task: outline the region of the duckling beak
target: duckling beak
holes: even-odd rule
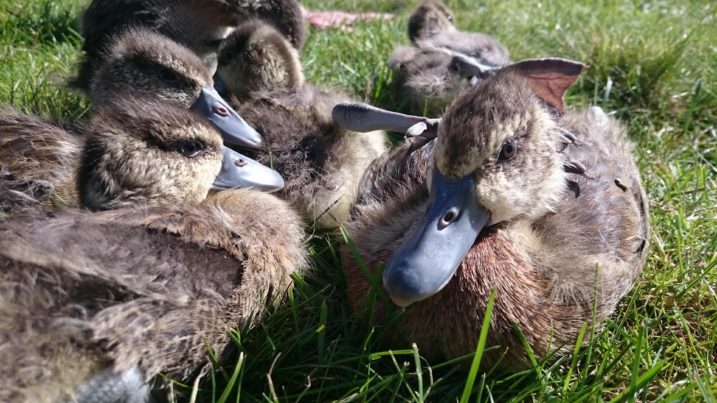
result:
[[[223,158],[222,167],[220,172],[214,180],[213,187],[217,189],[242,188],[251,188],[269,192],[273,192],[284,188],[284,181],[280,174],[276,171],[227,147],[223,147]]]
[[[383,284],[392,300],[401,307],[405,307],[415,302],[423,300],[437,293],[446,286],[473,245],[479,233],[489,220],[490,213],[478,203],[475,193],[475,181],[472,175],[455,180],[444,177],[438,169],[434,169],[427,210],[423,219],[410,233],[385,266],[383,277]]]
[[[218,93],[213,87],[201,88],[200,96],[195,102],[190,109],[206,117],[220,132],[226,144],[255,149],[259,148],[262,143],[262,138],[259,133],[245,122],[234,110]]]

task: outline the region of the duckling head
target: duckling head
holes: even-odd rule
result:
[[[105,60],[92,77],[89,94],[94,105],[105,105],[113,103],[116,99],[136,97],[161,100],[181,107],[194,109],[212,122],[221,133],[227,143],[250,148],[258,148],[261,144],[261,136],[243,120],[219,94],[214,90],[212,76],[196,55],[185,47],[162,35],[143,28],[134,28],[126,31],[115,39],[106,52]]]
[[[408,25],[408,35],[411,41],[415,43],[417,40],[431,37],[440,32],[453,32],[457,30],[454,24],[454,15],[450,9],[439,0],[426,0],[415,10],[409,18]]]
[[[426,213],[420,223],[411,231],[386,265],[382,281],[390,296],[398,305],[406,306],[434,295],[448,283],[484,227],[491,225],[510,225],[522,222],[530,222],[551,212],[566,188],[566,159],[561,153],[571,140],[556,124],[556,115],[563,111],[562,95],[577,78],[583,66],[579,63],[560,59],[542,59],[516,63],[483,81],[456,99],[446,112],[439,126],[432,174],[429,180],[429,199]]]
[[[82,165],[79,172],[78,183],[82,204],[93,210],[102,210],[140,204],[196,204],[205,199],[212,186],[221,188],[236,187],[252,187],[264,190],[275,190],[283,187],[283,180],[278,173],[223,146],[221,137],[205,119],[191,111],[156,100],[122,99],[113,104],[100,107],[88,127]]]
[[[280,32],[271,26],[259,20],[250,20],[241,24],[223,43],[220,49],[218,75],[225,87],[236,96],[242,98],[253,92],[280,90],[294,90],[303,84],[304,78],[302,69],[297,52]]]

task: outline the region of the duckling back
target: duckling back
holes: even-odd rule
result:
[[[15,368],[0,379],[0,397],[38,401],[56,401],[78,393],[90,401],[113,398],[101,395],[110,389],[116,396],[148,389],[149,382],[159,371],[173,378],[185,379],[209,364],[207,348],[220,353],[230,344],[227,328],[246,328],[262,317],[268,307],[280,302],[291,283],[290,275],[305,268],[306,254],[301,242],[302,231],[299,219],[285,203],[270,195],[250,190],[233,190],[216,193],[198,207],[160,207],[118,210],[92,214],[69,211],[53,218],[21,217],[0,224],[0,306],[4,314],[0,324],[0,356],[3,362],[15,362],[1,369]]]
[[[249,155],[277,170],[285,179],[285,187],[277,194],[298,208],[307,221],[319,229],[334,229],[348,218],[349,210],[356,198],[362,174],[372,161],[386,150],[385,134],[380,131],[368,133],[353,133],[342,128],[332,120],[331,111],[335,104],[351,100],[344,95],[308,86],[304,86],[294,91],[277,91],[267,93],[238,105],[237,111],[264,136],[265,148]]]

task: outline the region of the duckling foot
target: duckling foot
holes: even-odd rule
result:
[[[74,392],[74,401],[81,403],[86,402],[106,403],[129,402],[153,402],[150,392],[149,384],[145,382],[143,372],[136,366],[134,366],[123,372],[118,372],[112,367],[103,370],[81,385],[76,388]]]
[[[338,11],[314,11],[308,10],[302,7],[302,13],[312,27],[315,27],[319,29],[340,28],[344,29],[355,24],[360,21],[370,20],[374,19],[389,20],[393,19],[393,14],[368,12],[366,13],[350,13]]]

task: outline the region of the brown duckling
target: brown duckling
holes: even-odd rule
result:
[[[537,357],[545,357],[552,349],[562,353],[571,348],[583,322],[597,324],[611,314],[622,297],[631,289],[645,263],[648,248],[649,224],[647,200],[624,126],[595,107],[582,112],[565,112],[562,97],[582,69],[582,64],[557,58],[518,62],[487,78],[455,100],[437,126],[437,139],[415,152],[403,152],[405,169],[412,173],[402,182],[398,169],[372,170],[394,178],[384,190],[368,187],[372,193],[354,209],[347,229],[357,249],[374,274],[381,261],[386,263],[383,273],[383,291],[398,305],[405,308],[393,333],[394,343],[416,342],[429,357],[456,357],[473,352],[491,288],[497,292],[488,343],[504,347],[487,355],[485,364],[491,366],[505,353],[499,366],[512,368],[531,365],[513,326],[517,324]],[[347,250],[342,251],[350,305],[356,313],[362,309],[373,282],[364,276]],[[418,117],[404,122],[404,127],[422,123]],[[345,119],[355,130],[361,119]],[[361,109],[363,119],[372,115]],[[427,151],[431,159],[423,163]],[[336,116],[347,116],[345,109]]]
[[[243,23],[222,43],[218,58],[218,70],[215,79],[222,82],[219,85],[223,90],[239,99],[247,98],[253,93],[264,91],[293,90],[301,87],[304,83],[304,77],[298,53],[293,47],[288,44],[283,35],[271,26],[260,20],[252,19]]]
[[[212,74],[216,68],[216,54],[220,43],[231,31],[233,27],[246,18],[255,17],[269,21],[288,37],[297,48],[302,47],[305,34],[304,23],[300,8],[296,0],[263,0],[259,1],[229,0],[93,0],[85,12],[82,22],[82,33],[85,40],[83,44],[84,57],[80,65],[79,74],[72,84],[81,89],[87,90],[93,74],[104,58],[104,50],[110,37],[130,27],[142,26],[165,35],[189,48],[198,55]]]
[[[334,104],[352,101],[349,96],[302,84],[294,72],[301,71],[299,62],[284,39],[269,26],[249,31],[240,29],[227,40],[228,47],[222,47],[219,58],[223,61],[219,71],[227,87],[238,94],[248,94],[247,98],[235,99],[236,110],[263,136],[265,146],[257,151],[243,151],[249,156],[276,169],[285,178],[285,187],[276,194],[288,201],[301,212],[308,223],[321,230],[335,229],[348,219],[349,210],[356,197],[361,176],[372,160],[386,151],[385,132],[379,131],[358,135],[342,128],[333,121],[331,113]],[[253,61],[244,67],[254,69],[256,73],[244,73],[251,77],[262,77],[262,80],[232,80],[233,75],[224,68],[234,58]],[[261,52],[253,51],[258,43],[262,44]],[[294,79],[283,80],[293,75]]]
[[[276,189],[283,183],[279,174],[223,146],[221,137],[208,122],[195,113],[160,101],[137,99],[119,99],[113,104],[100,107],[81,137],[56,126],[33,117],[10,112],[2,114],[0,121],[0,168],[6,184],[45,205],[56,199],[69,206],[84,206],[94,210],[114,208],[139,203],[198,203],[206,197],[212,185],[221,188],[240,186]]]
[[[306,267],[306,253],[301,240],[303,236],[299,218],[286,203],[269,194],[247,189],[218,191],[196,207],[166,206],[121,209],[90,214],[68,211],[54,217],[20,216],[0,224],[0,400],[38,402],[75,401],[84,402],[149,401],[149,388],[168,386],[171,379],[189,380],[211,367],[209,350],[221,357],[231,344],[228,331],[250,327],[264,314],[267,308],[280,302],[291,282],[290,276]]]
[[[482,64],[493,68],[505,66],[509,63],[509,54],[507,49],[495,39],[488,35],[481,33],[477,33],[457,31],[453,24],[452,13],[440,0],[427,0],[416,9],[409,19],[408,35],[415,47],[432,47],[446,49],[473,58]]]
[[[440,113],[460,92],[481,79],[492,70],[506,65],[510,61],[507,49],[495,39],[485,34],[456,31],[452,12],[439,0],[426,0],[410,16],[408,31],[413,47],[399,46],[389,59],[389,65],[395,73],[404,98],[410,100],[406,108],[414,113]]]
[[[454,22],[454,14],[444,3],[439,0],[426,0],[416,8],[409,18],[408,25],[408,35],[411,42],[415,44],[419,40],[429,38],[443,32],[457,32]]]
[[[124,32],[113,41],[106,51],[104,61],[93,77],[90,85],[89,94],[94,106],[109,104],[120,98],[142,97],[160,100],[191,109],[205,116],[221,133],[226,143],[249,148],[258,148],[262,140],[260,135],[243,120],[233,109],[215,90],[211,74],[193,52],[173,40],[144,28],[134,28]]]

